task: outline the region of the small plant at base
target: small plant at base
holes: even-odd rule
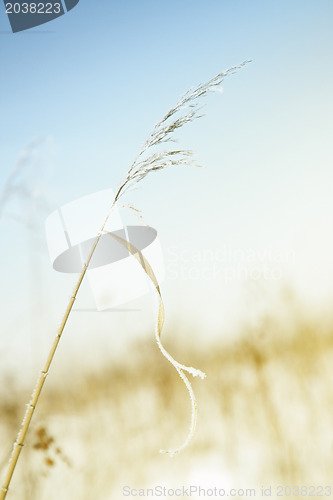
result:
[[[250,61],[246,61],[219,74],[207,82],[187,91],[180,99],[175,106],[168,111],[161,121],[156,124],[152,132],[142,147],[128,171],[115,196],[105,217],[81,272],[52,345],[45,364],[38,379],[13,448],[6,473],[3,485],[0,492],[0,500],[6,499],[11,480],[19,457],[38,401],[61,337],[71,312],[79,290],[97,246],[102,236],[105,232],[105,227],[114,208],[119,199],[135,185],[141,181],[152,172],[164,169],[171,166],[184,165],[193,165],[192,156],[192,151],[184,150],[167,150],[146,155],[147,151],[164,143],[175,142],[172,134],[181,127],[199,117],[199,101],[210,91],[218,89],[226,76],[240,68]],[[203,373],[191,367],[186,367],[175,361],[165,349],[161,342],[160,337],[164,321],[164,310],[159,287],[147,260],[145,263],[144,268],[154,283],[160,298],[159,310],[157,322],[156,339],[161,352],[175,367],[186,386],[190,394],[192,405],[192,418],[190,431],[186,440],[182,446],[177,449],[165,451],[172,456],[187,445],[193,434],[195,426],[197,409],[195,397],[190,383],[185,375],[184,371],[204,377]],[[131,252],[135,257],[138,253],[137,248],[133,247]],[[184,110],[188,110],[178,118],[174,116]],[[125,242],[128,248],[131,249],[131,243]]]

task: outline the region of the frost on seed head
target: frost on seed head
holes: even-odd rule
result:
[[[185,125],[202,116],[199,112],[202,108],[201,101],[210,91],[224,92],[221,85],[225,77],[246,65],[249,61],[245,61],[240,64],[220,73],[207,82],[191,89],[186,92],[155,126],[134,160],[118,190],[100,233],[107,233],[125,247],[137,260],[153,284],[158,296],[158,311],[155,334],[156,342],[163,356],[174,366],[189,392],[192,408],[191,422],[189,432],[185,441],[179,448],[168,450],[161,450],[161,452],[173,456],[186,447],[194,434],[197,416],[197,402],[190,382],[184,372],[204,379],[206,375],[197,369],[183,365],[174,359],[164,347],[161,341],[161,335],[165,319],[164,308],[160,288],[155,275],[148,261],[136,247],[129,242],[112,233],[105,231],[106,222],[119,198],[134,187],[152,172],[160,170],[170,166],[187,165],[199,166],[193,162],[193,151],[178,149],[167,149],[160,151],[154,151],[155,147],[176,141],[173,135],[176,131]],[[130,205],[131,210],[138,212],[136,208]]]

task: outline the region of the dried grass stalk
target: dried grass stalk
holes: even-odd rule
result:
[[[207,82],[187,91],[180,99],[176,105],[168,111],[161,121],[156,124],[152,132],[142,147],[127,173],[126,177],[120,185],[107,213],[80,274],[44,366],[39,376],[17,437],[15,441],[3,484],[0,493],[0,500],[4,500],[6,498],[11,480],[18,460],[38,401],[60,340],[68,320],[81,285],[100,239],[105,232],[105,227],[117,202],[126,192],[152,172],[160,170],[170,166],[187,165],[193,164],[192,151],[178,149],[152,153],[147,155],[147,151],[162,144],[175,141],[172,134],[178,129],[200,117],[199,113],[201,101],[209,91],[219,88],[225,77],[243,66],[250,61],[246,61],[219,74]],[[160,335],[164,321],[164,310],[162,300],[159,306],[159,310],[156,334],[156,339],[161,351],[175,367],[188,389],[191,397],[192,407],[192,419],[190,432],[184,444],[179,449],[166,451],[172,455],[186,446],[194,432],[196,420],[196,401],[191,385],[183,371],[188,371],[194,375],[205,376],[191,367],[185,367],[174,360],[161,344]],[[175,117],[179,112],[181,116]],[[157,283],[158,294],[160,293]]]

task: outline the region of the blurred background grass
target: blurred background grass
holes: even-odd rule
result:
[[[176,359],[208,372],[206,381],[193,380],[199,407],[197,431],[189,448],[173,459],[158,453],[158,449],[178,446],[186,436],[190,409],[188,393],[174,370],[164,359],[153,342],[152,305],[145,300],[118,314],[73,313],[35,414],[8,498],[15,500],[119,499],[124,485],[136,488],[161,484],[177,487],[183,484],[245,488],[279,483],[319,484],[330,480],[332,465],[332,397],[331,368],[333,319],[330,311],[333,297],[332,180],[332,2],[218,2],[150,2],[104,2],[103,12],[85,1],[38,36],[10,35],[7,16],[0,16],[4,46],[2,61],[2,116],[6,126],[0,140],[1,247],[0,426],[0,474],[6,463],[38,371],[42,365],[72,287],[73,277],[54,273],[47,254],[43,220],[55,208],[74,199],[118,184],[153,125],[186,89],[249,57],[255,62],[226,82],[224,98],[214,95],[208,100],[207,117],[180,136],[182,147],[198,150],[198,162],[208,169],[175,169],[150,181],[128,201],[143,211],[146,222],[157,228],[166,254],[166,267],[172,267],[162,288],[167,316],[164,344]],[[225,271],[237,271],[239,264],[246,273],[266,265],[281,276],[281,280],[225,279]],[[231,248],[231,259],[205,259],[206,251],[222,251]],[[255,253],[256,262],[233,258],[237,250]],[[78,308],[93,307],[84,284]],[[261,262],[260,255],[271,249],[291,258],[279,260],[269,256]],[[278,295],[286,282],[296,291],[296,296],[285,289]]]
[[[185,387],[175,371],[161,355],[153,340],[137,339],[128,350],[126,356],[85,370],[81,359],[76,359],[61,366],[62,375],[50,376],[41,398],[11,489],[11,498],[23,500],[58,499],[105,499],[122,498],[122,487],[140,488],[165,485],[171,488],[189,485],[247,488],[278,484],[329,484],[331,479],[333,434],[332,419],[333,392],[332,388],[333,318],[311,320],[300,312],[291,293],[284,292],[284,300],[289,309],[288,321],[282,322],[278,316],[266,313],[255,326],[245,325],[237,338],[196,342],[192,331],[180,332],[174,327],[164,333],[165,345],[178,360],[202,369],[208,375],[204,381],[195,379],[193,383],[199,406],[199,415],[195,438],[187,449],[174,458],[159,454],[159,449],[178,446],[185,437],[190,417],[190,405]],[[6,389],[0,403],[0,414],[1,466],[5,465],[22,416],[22,401],[28,400],[30,389],[3,374],[2,387]]]

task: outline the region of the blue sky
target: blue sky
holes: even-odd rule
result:
[[[251,316],[256,307],[248,296],[249,280],[237,278],[228,283],[217,274],[214,278],[205,278],[203,268],[223,267],[226,263],[208,261],[207,252],[226,249],[259,250],[275,249],[290,257],[279,269],[281,280],[266,280],[262,289],[278,289],[287,283],[312,304],[333,297],[332,237],[330,230],[333,219],[332,184],[332,91],[333,81],[332,46],[332,1],[241,1],[209,0],[205,2],[181,0],[160,1],[92,2],[81,0],[76,8],[61,18],[34,30],[12,34],[2,4],[0,10],[0,100],[2,124],[0,139],[0,187],[1,191],[18,154],[32,140],[43,135],[48,138],[44,151],[47,165],[43,182],[44,196],[59,205],[98,190],[117,186],[153,126],[189,87],[208,80],[221,71],[248,59],[253,62],[225,80],[223,94],[211,93],[206,101],[205,116],[179,133],[180,146],[198,151],[198,161],[205,169],[178,168],[160,173],[146,180],[128,200],[143,210],[145,220],[159,231],[168,266],[176,246],[178,281],[167,278],[164,286],[166,302],[173,317],[181,314],[185,321],[222,328],[237,318]],[[3,294],[9,298],[10,283],[20,282],[21,299],[26,311],[29,274],[20,250],[26,237],[22,228],[3,220],[1,253],[7,264],[3,270]],[[68,285],[62,276],[53,276],[45,258],[42,269],[43,278],[55,283],[59,294]],[[196,278],[189,278],[188,270],[191,265],[201,270]],[[8,299],[5,305],[8,329],[12,321]],[[20,267],[26,272],[24,280],[17,278]],[[63,305],[62,300],[53,298],[49,302],[59,302],[59,311]],[[274,257],[267,257],[269,266],[275,265]],[[14,249],[7,246],[10,237]]]

